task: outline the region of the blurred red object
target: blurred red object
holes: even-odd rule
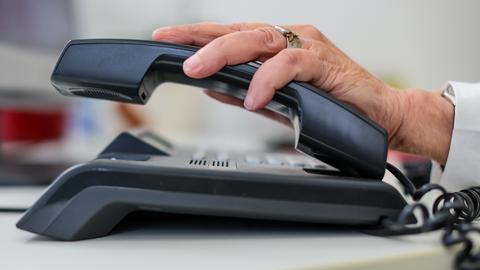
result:
[[[0,142],[31,142],[33,143],[59,139],[63,136],[65,124],[65,114],[63,110],[43,111],[33,111],[16,109],[0,109]]]

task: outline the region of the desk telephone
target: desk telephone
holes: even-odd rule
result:
[[[365,227],[386,228],[393,234],[411,233],[418,228],[408,230],[404,227],[416,220],[403,197],[396,189],[381,181],[387,167],[404,185],[408,194],[415,195],[415,187],[397,170],[386,162],[388,144],[386,131],[363,115],[324,92],[308,84],[294,81],[278,91],[266,108],[290,119],[295,131],[295,149],[305,154],[251,153],[232,153],[228,154],[188,152],[173,146],[163,138],[148,132],[124,132],[108,145],[94,160],[75,166],[61,174],[17,224],[17,228],[63,240],[78,240],[105,236],[129,213],[140,210],[160,212],[331,224]],[[243,99],[252,76],[261,63],[253,62],[227,67],[205,79],[191,79],[182,72],[182,63],[199,48],[191,46],[138,40],[72,40],[65,46],[51,77],[52,85],[62,94],[139,104],[146,104],[157,86],[164,82],[172,82],[202,87]],[[398,219],[401,224],[390,222]]]

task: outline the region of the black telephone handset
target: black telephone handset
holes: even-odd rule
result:
[[[251,79],[260,64],[256,62],[224,67],[221,71],[205,79],[191,79],[182,72],[182,62],[193,54],[199,48],[190,46],[148,41],[105,39],[73,40],[67,44],[56,66],[51,78],[53,84],[62,94],[82,96],[139,104],[145,104],[159,84],[166,82],[174,82],[207,88],[243,99]],[[385,173],[387,149],[387,134],[385,130],[367,118],[323,91],[304,83],[292,82],[278,91],[266,108],[290,118],[295,129],[296,139],[295,145],[297,149],[337,168],[349,175],[377,179],[381,179]]]

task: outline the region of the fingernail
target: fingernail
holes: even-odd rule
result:
[[[201,61],[199,56],[195,54],[186,60],[185,61],[183,65],[184,72],[186,73],[190,73],[196,71],[198,71],[201,67]]]
[[[160,32],[164,32],[169,30],[173,27],[168,26],[166,27],[162,27],[155,29],[152,33],[152,39],[155,39],[156,35],[160,33]]]
[[[253,110],[255,103],[254,105],[255,100],[254,99],[251,95],[247,95],[247,96],[244,101],[244,105],[246,109],[251,110]]]

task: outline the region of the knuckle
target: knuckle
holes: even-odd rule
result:
[[[300,25],[299,28],[304,33],[308,36],[313,38],[316,39],[323,40],[324,38],[324,36],[320,30],[316,27],[312,25],[304,24],[306,25]]]
[[[318,46],[317,45],[315,41],[307,39],[304,39],[302,43],[302,48],[308,51],[312,51],[316,50]]]
[[[316,27],[312,25],[308,24],[302,24],[304,25],[300,25],[300,28],[304,30],[311,31],[318,31]]]
[[[211,43],[207,45],[202,49],[205,49],[204,52],[208,49],[209,55],[212,58],[217,60],[221,65],[225,65],[229,64],[229,58],[227,54],[229,45],[228,46],[228,42],[227,38],[229,38],[225,36],[216,39],[211,42]]]
[[[285,63],[286,64],[290,66],[294,66],[298,65],[302,55],[302,49],[285,49],[280,52],[280,53]]]
[[[264,85],[266,90],[269,91],[273,91],[277,89],[276,84],[273,79],[269,77],[264,80]]]
[[[214,47],[213,48],[222,50],[224,49],[226,44],[227,38],[231,38],[228,36],[224,36],[217,38],[212,41],[210,47]]]
[[[193,35],[198,34],[200,31],[200,26],[197,24],[192,24],[187,26],[188,32]]]
[[[232,31],[244,31],[245,29],[245,23],[234,23],[229,26]]]
[[[241,37],[242,33],[243,32],[232,32],[216,38],[212,41],[211,40],[212,47],[223,52],[223,51],[227,51],[231,49],[232,43],[234,43]]]
[[[258,89],[262,89],[262,91],[268,91],[272,89],[275,89],[275,85],[274,81],[269,74],[271,74],[264,68],[260,68],[254,75],[252,82],[256,87]]]
[[[268,48],[276,48],[278,47],[279,33],[277,33],[275,29],[263,27],[264,28],[259,28],[255,30],[258,33],[260,37],[260,42],[265,46]]]
[[[267,90],[270,89],[274,89],[274,82],[268,74],[270,74],[267,72],[260,72],[256,77],[256,84],[262,87],[259,88],[262,89]]]

